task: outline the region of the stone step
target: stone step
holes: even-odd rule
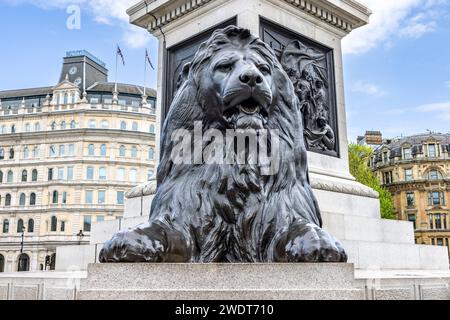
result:
[[[327,212],[322,212],[322,215],[325,229],[341,241],[348,240],[378,242],[413,244],[415,243],[413,225],[411,222],[392,220],[387,220],[379,218],[374,218],[358,216],[347,214],[343,214]]]
[[[189,300],[241,300],[258,300],[262,301],[277,300],[366,300],[366,291],[363,289],[326,289],[322,290],[318,289],[288,290],[278,290],[274,289],[272,290],[86,290],[78,293],[78,300]],[[216,309],[214,313],[221,312]]]
[[[361,269],[378,270],[383,269],[387,270],[391,269],[412,270],[449,270],[449,262],[448,249],[444,247],[396,243],[378,242],[359,241],[343,240],[343,244],[349,256],[349,262],[354,263],[357,269]]]

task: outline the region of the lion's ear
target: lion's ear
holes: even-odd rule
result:
[[[191,67],[191,62],[189,62],[184,65],[180,74],[177,80],[177,85],[176,87],[177,91],[179,90],[184,83],[188,80],[189,74]]]

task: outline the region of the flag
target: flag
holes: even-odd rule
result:
[[[121,57],[123,65],[125,66],[125,60],[122,52],[119,46],[117,44],[117,55]]]
[[[154,71],[155,69],[152,63],[149,55],[147,49],[146,50],[146,59],[148,62],[150,66]]]

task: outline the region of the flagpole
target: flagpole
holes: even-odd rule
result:
[[[146,83],[147,67],[147,50],[146,53],[144,60],[145,67],[144,68],[144,96],[146,96]]]
[[[116,54],[116,59],[115,74],[115,92],[117,92],[117,81],[118,65],[118,49],[117,47]]]

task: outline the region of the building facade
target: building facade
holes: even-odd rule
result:
[[[0,91],[0,272],[6,272],[54,269],[56,246],[88,243],[92,222],[115,219],[123,215],[125,191],[152,177],[155,172],[155,91],[132,85],[108,83],[106,66],[97,58],[85,51],[69,52],[64,59],[60,83],[53,87],[48,87],[7,91]]]
[[[414,225],[417,244],[425,244],[449,247],[450,237],[450,134],[443,134],[429,133],[390,140],[386,140],[375,149],[370,165],[382,184],[391,192],[394,198],[397,217],[401,220],[411,221]]]

